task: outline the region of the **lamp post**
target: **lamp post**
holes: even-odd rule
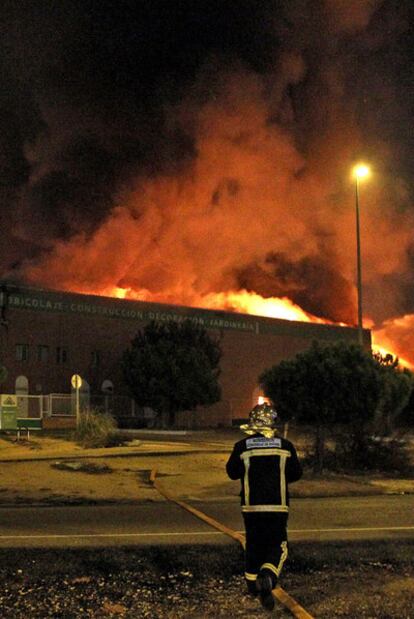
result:
[[[357,256],[357,280],[358,302],[358,342],[362,347],[363,343],[363,327],[362,304],[362,281],[361,258],[360,228],[359,215],[359,187],[360,181],[368,176],[370,172],[369,168],[364,164],[359,164],[354,167],[353,171],[355,178],[355,198],[356,220],[356,234]]]

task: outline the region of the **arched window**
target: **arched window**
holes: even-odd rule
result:
[[[101,387],[101,391],[105,394],[108,395],[112,395],[114,392],[114,386],[111,380],[105,379],[102,383]]]
[[[29,384],[28,380],[26,376],[21,375],[16,378],[15,385],[15,391],[16,395],[28,395],[29,393]]]

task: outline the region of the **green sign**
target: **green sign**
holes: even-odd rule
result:
[[[17,430],[17,409],[0,409],[0,430]]]

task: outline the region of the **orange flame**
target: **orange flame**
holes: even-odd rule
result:
[[[307,322],[313,322],[323,324],[332,324],[331,322],[313,315],[305,311],[286,297],[280,298],[275,297],[265,298],[255,293],[244,290],[206,294],[194,297],[189,306],[200,307],[207,309],[215,309],[294,321]],[[130,299],[154,302],[168,302],[160,297],[146,290],[135,291],[129,288],[114,287],[100,290],[97,294],[125,299]]]
[[[202,300],[203,307],[213,309],[222,309],[255,315],[294,321],[315,322],[324,323],[325,321],[306,312],[287,298],[286,297],[280,298],[273,297],[265,298],[255,293],[244,290],[205,295]]]
[[[383,335],[381,337],[381,331],[377,332],[372,332],[372,349],[374,353],[377,352],[383,356],[392,355],[394,358],[398,356],[399,364],[410,371],[414,371],[414,364],[399,354],[398,349],[396,350],[390,337],[387,337]],[[397,344],[398,347],[398,341]]]

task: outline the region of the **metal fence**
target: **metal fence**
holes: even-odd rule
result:
[[[76,415],[76,404],[75,393],[54,393],[45,395],[18,395],[17,399],[18,417],[54,417],[58,416],[69,417]],[[116,417],[127,417],[136,415],[136,407],[134,402],[129,396],[104,395],[100,394],[96,395],[91,395],[86,392],[80,392],[80,410],[94,409],[113,414]]]
[[[117,420],[119,427],[130,428],[155,428],[160,424],[159,415],[149,407],[139,407],[131,397],[123,395],[101,394],[90,394],[86,392],[80,392],[80,410],[95,410],[112,414]],[[231,426],[233,422],[240,422],[242,417],[248,416],[250,402],[236,399],[228,399],[220,402],[210,408],[201,407],[195,411],[179,412],[176,417],[176,426],[185,429],[220,426]],[[46,418],[76,418],[76,400],[75,392],[71,393],[55,393],[44,395],[24,395],[17,395],[18,417]]]
[[[42,417],[48,414],[49,408],[49,396],[37,395],[17,395],[17,417],[32,417],[36,418]]]
[[[74,399],[71,394],[63,394],[53,393],[48,396],[49,405],[48,416],[72,416],[76,414],[75,405]]]

